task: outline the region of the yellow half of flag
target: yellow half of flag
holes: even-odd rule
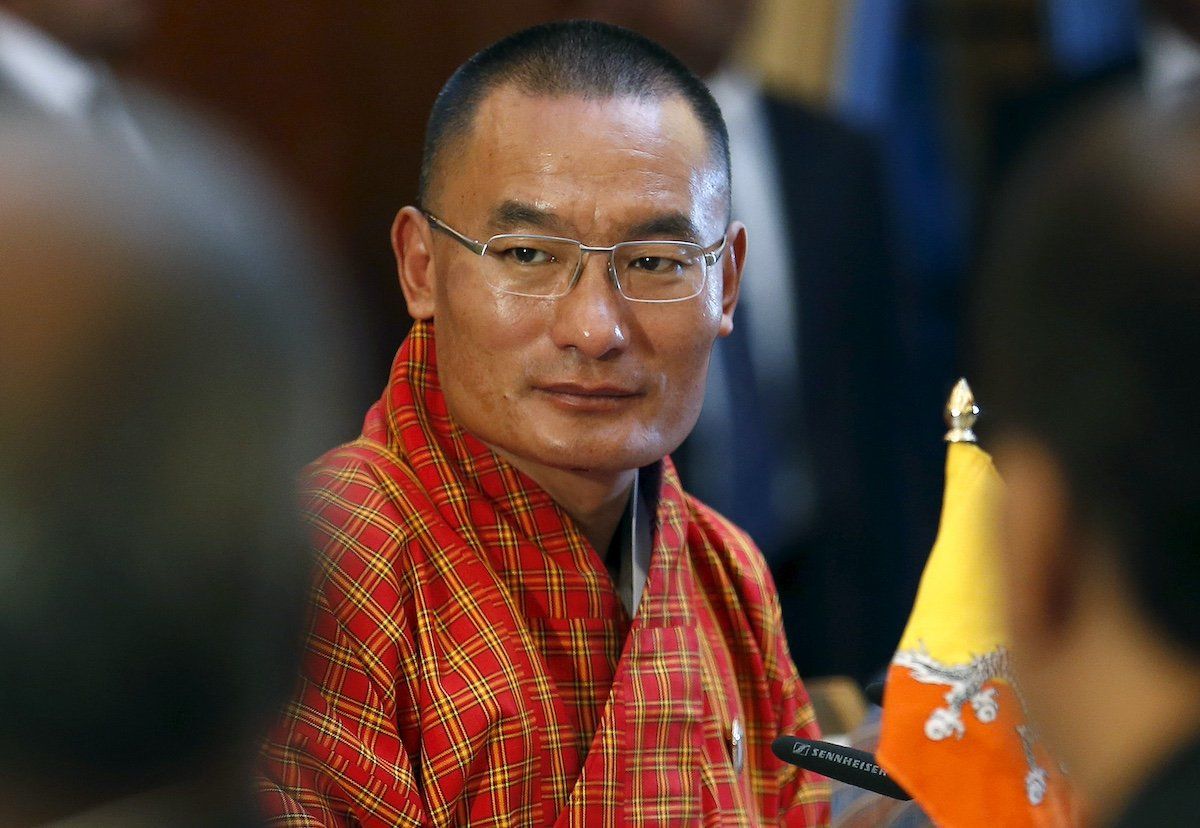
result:
[[[1040,745],[1024,713],[1009,667],[1008,642],[1003,623],[998,554],[995,536],[995,510],[1004,488],[988,454],[971,443],[953,443],[948,448],[944,500],[938,535],[920,583],[914,607],[887,676],[878,759],[885,769],[910,793],[937,824],[945,826],[1068,826],[1076,824],[1072,815],[1071,798],[1060,769]]]
[[[921,581],[914,608],[899,645],[900,650],[916,649],[923,644],[940,660],[958,663],[969,661],[982,647],[1005,643],[1000,603],[999,573],[994,534],[995,510],[1003,490],[1003,484],[988,454],[972,443],[953,443],[948,446],[942,515],[936,540]]]

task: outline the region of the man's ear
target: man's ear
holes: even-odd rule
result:
[[[1053,646],[1070,624],[1079,598],[1079,572],[1078,549],[1084,539],[1073,515],[1067,479],[1058,460],[1039,440],[1015,437],[1004,440],[996,451],[997,466],[1006,483],[1005,503],[1001,513],[1001,568],[1004,574],[1008,624],[1015,640],[1044,654],[1054,653]]]
[[[736,221],[729,226],[727,246],[721,261],[722,267],[722,314],[718,334],[723,337],[728,336],[733,331],[733,314],[738,300],[747,247],[747,233],[745,225]]]
[[[399,211],[393,223],[391,233],[392,245],[396,260],[399,280],[405,298],[409,315],[415,320],[427,320],[434,317],[436,276],[432,251],[432,231],[423,214],[414,206],[406,206]]]

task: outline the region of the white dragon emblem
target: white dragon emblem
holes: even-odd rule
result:
[[[941,741],[950,737],[963,738],[966,730],[961,709],[969,703],[976,719],[982,724],[990,724],[997,719],[999,708],[997,689],[987,685],[995,679],[1003,679],[1016,689],[1016,684],[1010,668],[1007,649],[1000,647],[983,655],[973,657],[967,664],[946,665],[931,657],[922,643],[918,649],[897,651],[893,664],[907,669],[911,677],[920,683],[942,685],[949,688],[944,695],[946,706],[935,708],[925,722],[924,733],[931,741]],[[1026,795],[1029,803],[1036,806],[1043,801],[1047,786],[1047,771],[1036,762],[1033,750],[1035,735],[1029,725],[1022,725],[1015,728],[1021,741],[1028,769],[1025,779]]]

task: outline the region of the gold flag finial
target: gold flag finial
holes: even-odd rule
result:
[[[973,394],[965,378],[960,378],[951,391],[945,410],[945,419],[949,429],[944,437],[945,441],[955,443],[961,442],[976,443],[977,439],[973,427],[979,413]]]

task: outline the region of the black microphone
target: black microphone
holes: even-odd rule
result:
[[[783,761],[845,783],[899,800],[909,801],[912,797],[892,780],[877,763],[872,753],[827,742],[803,739],[782,734],[771,743],[774,754]]]

